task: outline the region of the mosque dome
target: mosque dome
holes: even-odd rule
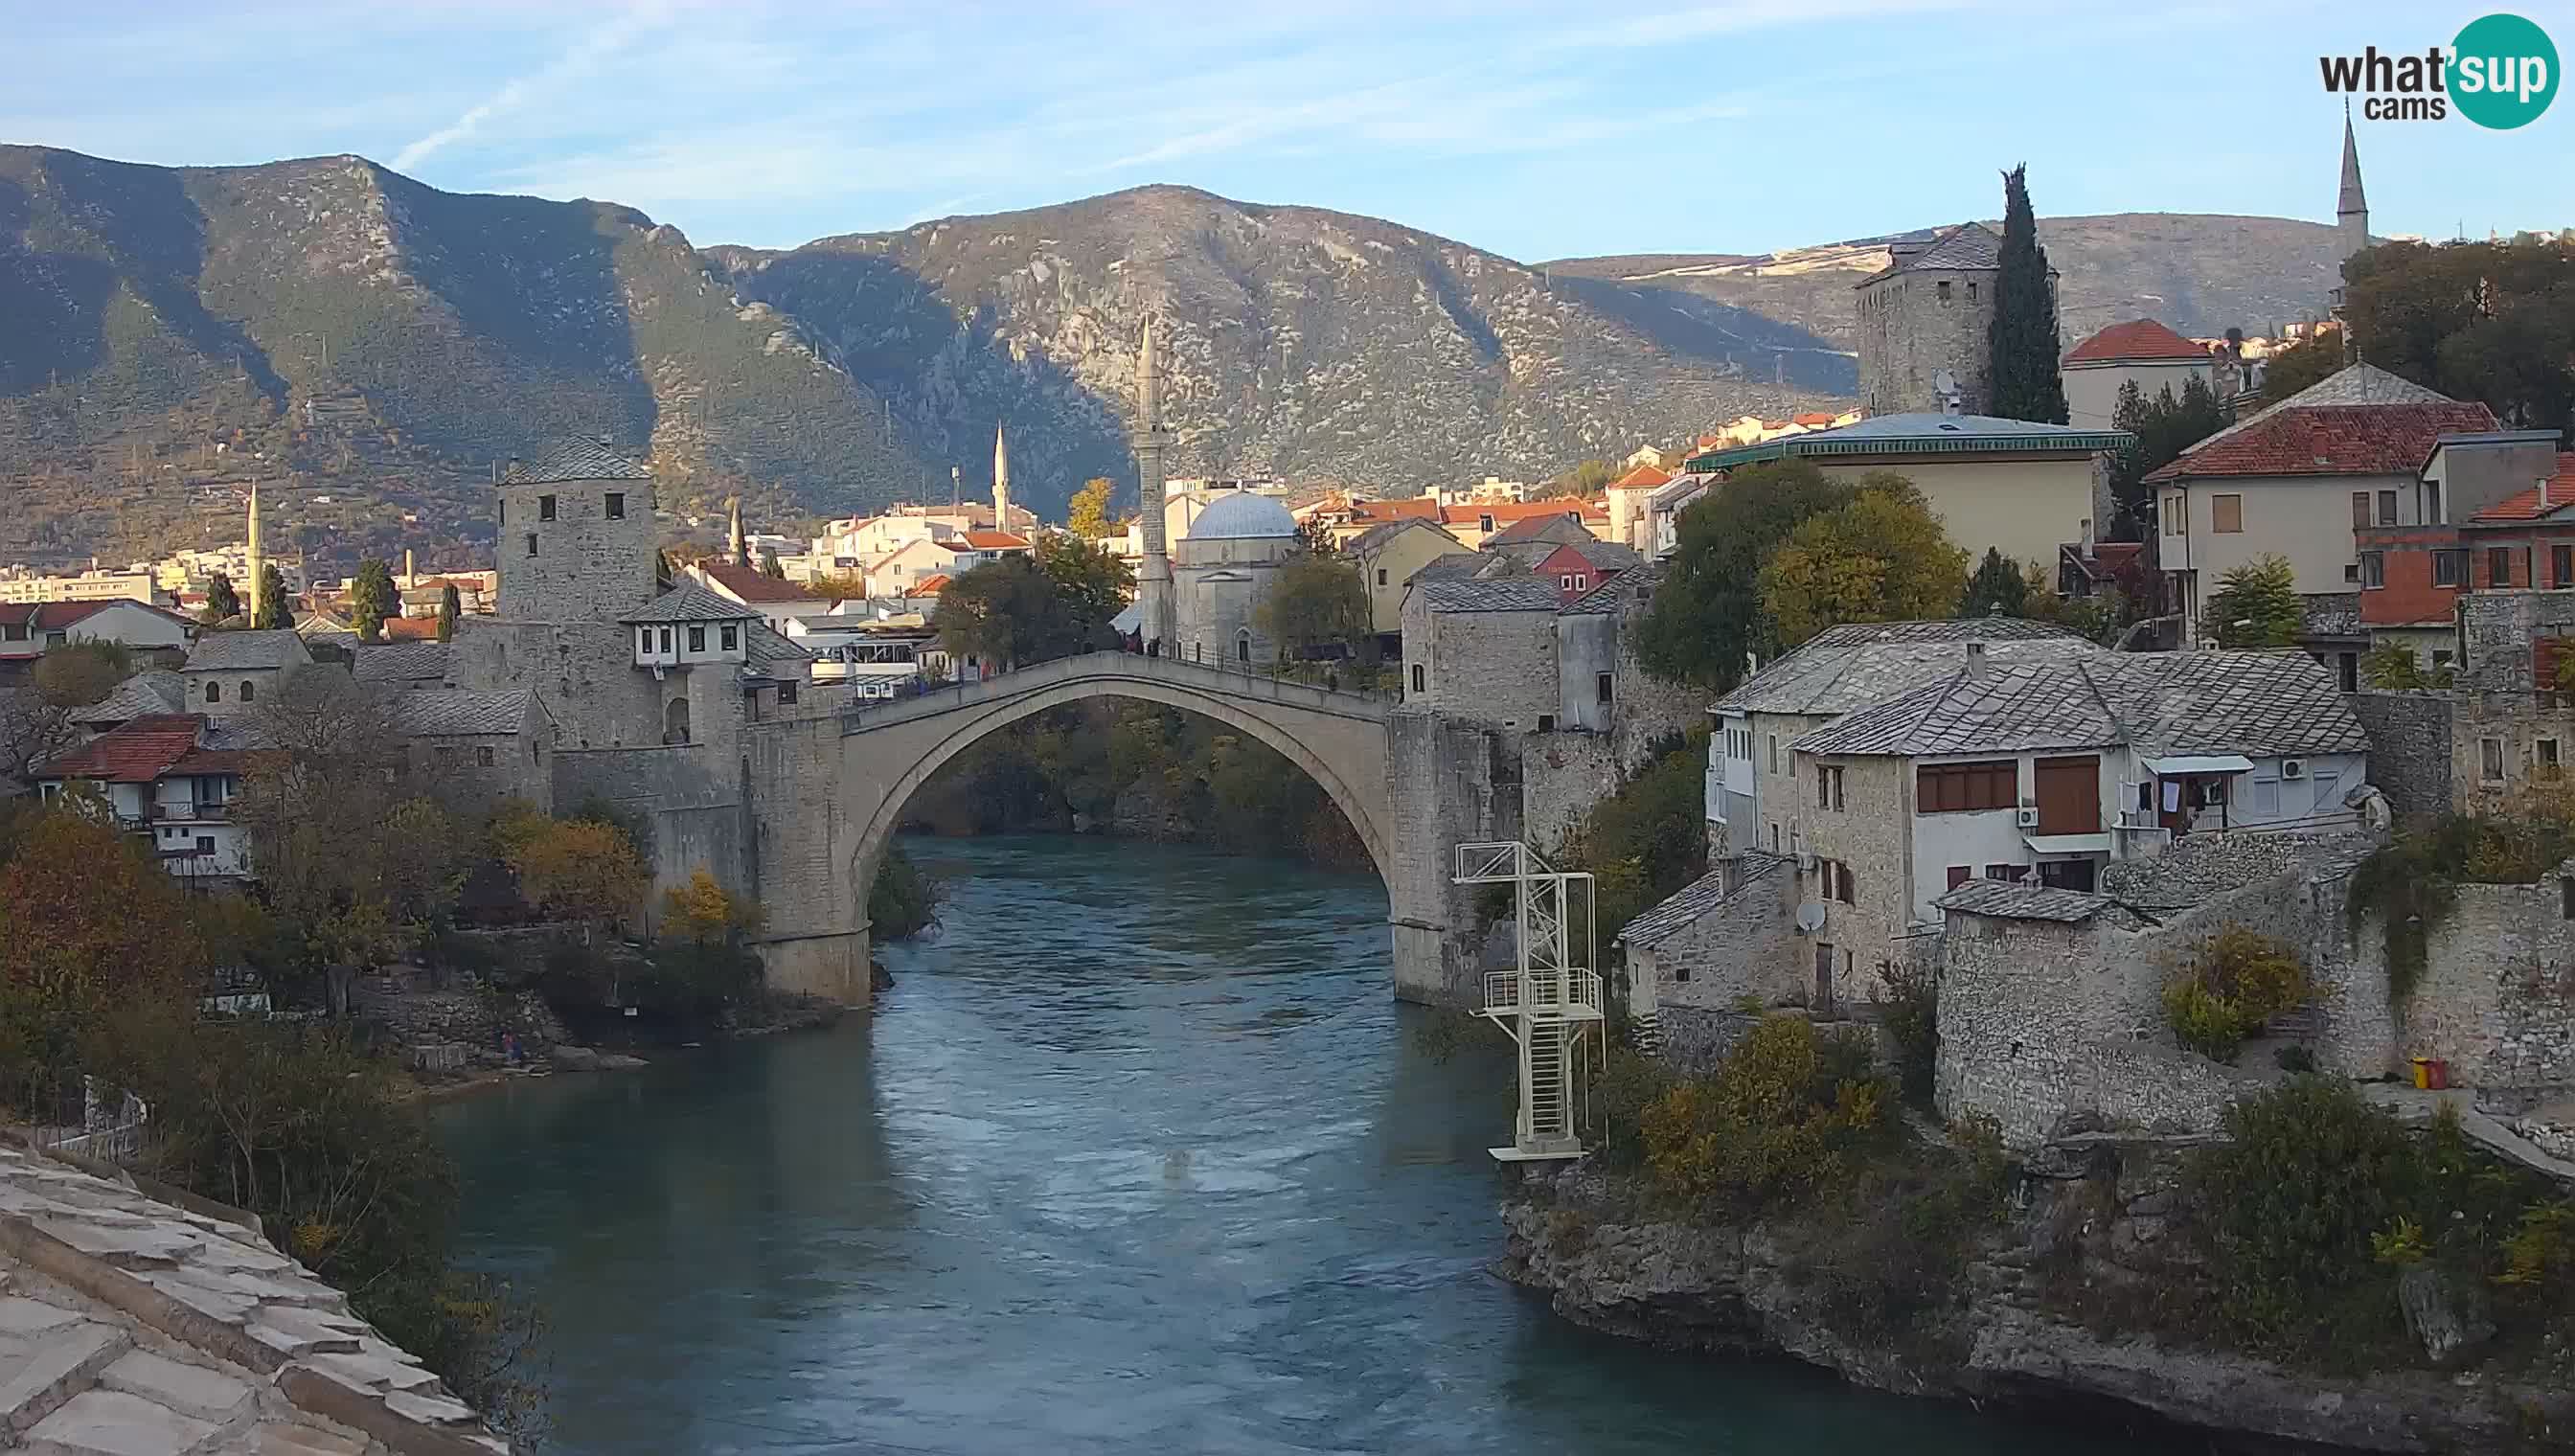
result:
[[[1188,529],[1186,540],[1199,541],[1293,538],[1299,531],[1288,510],[1276,499],[1248,492],[1235,492],[1220,497],[1202,511]]]

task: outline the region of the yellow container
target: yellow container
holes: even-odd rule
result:
[[[2416,1057],[2410,1061],[2413,1073],[2413,1085],[2419,1089],[2431,1089],[2431,1071],[2430,1058]]]

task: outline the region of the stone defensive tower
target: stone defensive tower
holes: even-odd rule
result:
[[[1941,231],[1930,239],[1895,243],[1887,267],[1857,285],[1861,401],[1870,416],[1912,413],[1986,414],[1990,409],[1990,333],[1999,268],[2000,238],[1972,221]]]
[[[1162,427],[1159,412],[1159,384],[1154,322],[1146,321],[1138,365],[1136,421],[1132,440],[1139,469],[1139,506],[1144,558],[1137,580],[1142,636],[1149,645],[1159,643],[1164,653],[1178,652],[1177,608],[1166,536],[1164,453],[1172,438]]]
[[[500,513],[497,563],[501,577],[496,615],[503,621],[533,623],[615,622],[656,595],[658,560],[651,471],[602,444],[576,443],[556,448],[535,461],[510,461],[498,484]]]

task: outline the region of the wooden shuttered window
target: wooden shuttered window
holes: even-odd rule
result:
[[[1917,813],[2003,809],[2017,806],[2017,760],[2007,759],[1917,766],[1916,799]]]

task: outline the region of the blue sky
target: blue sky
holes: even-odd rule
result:
[[[789,246],[815,237],[1054,202],[1149,182],[1182,182],[1245,200],[1311,204],[1384,217],[1525,260],[1613,252],[1753,252],[1998,213],[1997,168],[2027,160],[2041,212],[2235,212],[2331,220],[2341,113],[2317,80],[2320,50],[2418,50],[2447,40],[2482,8],[2416,4],[2066,4],[1913,0],[1745,0],[1741,3],[1208,3],[1001,5],[426,0],[375,6],[146,4],[20,7],[10,21],[13,89],[0,95],[0,138],[163,164],[222,164],[355,151],[446,189],[612,198],[680,227],[696,242]],[[2361,124],[2374,229],[2436,236],[2575,224],[2575,97],[2518,133],[2488,132],[2465,121]],[[2575,3],[2522,4],[2575,62]]]

